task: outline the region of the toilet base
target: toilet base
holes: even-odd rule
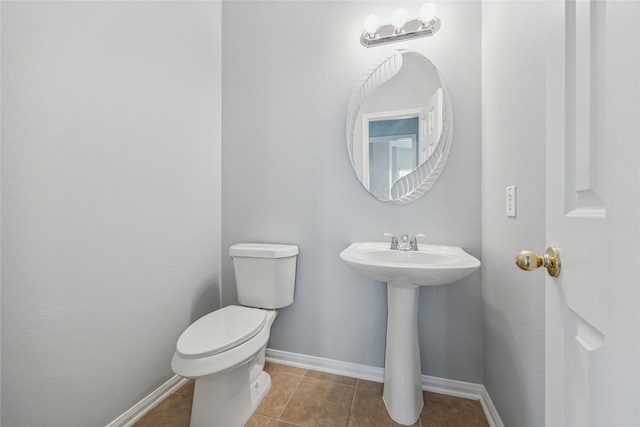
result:
[[[256,364],[245,364],[220,374],[216,374],[196,379],[195,385],[190,427],[241,427],[247,422],[268,391],[271,385],[271,377]]]

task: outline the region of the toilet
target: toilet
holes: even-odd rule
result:
[[[171,365],[174,372],[178,375],[196,380],[191,417],[191,427],[240,427],[246,423],[271,386],[270,376],[263,371],[266,345],[269,339],[271,326],[277,315],[277,309],[293,303],[298,245],[244,243],[231,246],[229,253],[233,260],[239,305],[230,305],[203,316],[187,328],[178,339]]]

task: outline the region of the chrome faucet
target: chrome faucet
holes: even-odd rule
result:
[[[414,251],[418,251],[417,237],[426,237],[426,235],[421,233],[417,235],[410,239],[408,235],[406,234],[401,235],[400,242],[397,237],[390,233],[383,233],[384,237],[385,236],[391,237],[391,241],[390,250]]]
[[[397,237],[390,233],[383,233],[383,236],[386,236],[391,237],[391,242],[390,249],[393,250],[397,250],[399,249],[398,245],[398,241]]]
[[[409,244],[409,250],[413,251],[417,251],[418,249],[418,245],[417,238],[420,237],[426,237],[426,235],[421,233],[416,235],[411,239],[411,240]]]
[[[405,251],[410,249],[409,242],[409,236],[406,234],[404,234],[400,236],[399,248],[397,249]]]

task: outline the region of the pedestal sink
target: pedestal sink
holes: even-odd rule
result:
[[[392,419],[401,424],[410,425],[417,421],[423,406],[417,320],[419,287],[442,285],[458,281],[469,275],[480,266],[481,262],[458,247],[431,245],[421,245],[417,251],[391,250],[388,243],[378,242],[361,242],[352,244],[340,253],[340,257],[349,267],[369,278],[387,283],[388,311],[383,400]]]

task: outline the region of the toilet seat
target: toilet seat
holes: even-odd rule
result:
[[[189,359],[201,358],[221,353],[237,346],[249,340],[258,334],[266,324],[267,311],[248,307],[231,305],[208,314],[199,319],[186,329],[177,341],[176,350],[181,357]]]

